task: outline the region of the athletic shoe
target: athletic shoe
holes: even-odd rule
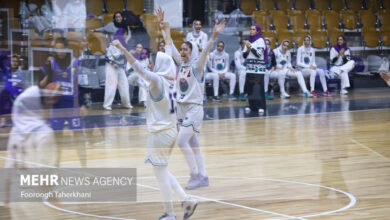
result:
[[[274,96],[267,92],[265,92],[265,98],[268,100],[273,100],[274,98]]]
[[[289,99],[290,97],[290,95],[285,92],[283,93],[281,93],[280,97],[284,99]]]
[[[341,95],[345,95],[349,93],[348,92],[346,89],[341,89],[340,93]]]
[[[234,101],[238,100],[236,99],[238,98],[233,95],[230,95],[229,98],[229,100]]]
[[[132,109],[134,107],[130,104],[122,107],[124,107],[124,108],[128,109]]]
[[[193,214],[197,206],[197,200],[194,199],[189,197],[190,198],[188,198],[182,202],[182,208],[184,209],[184,213],[183,220],[185,220],[191,217]]]
[[[217,102],[221,102],[222,101],[220,97],[218,96],[213,96],[212,101]]]
[[[322,93],[322,95],[326,97],[331,97],[332,95],[328,90]]]
[[[170,215],[166,213],[165,213],[156,220],[176,220],[176,216],[174,215]]]
[[[314,91],[312,91],[311,94],[314,98],[317,98],[318,96],[318,94]]]
[[[264,109],[259,109],[258,111],[259,115],[264,115]]]
[[[190,179],[185,188],[185,189],[190,190],[196,189],[196,188],[209,186],[209,180],[207,176],[203,176],[199,174],[200,175],[194,175],[192,173]]]
[[[110,111],[112,110],[111,106],[107,106],[109,107],[103,107],[105,110]]]
[[[308,98],[313,98],[313,95],[308,92],[304,92],[302,95],[303,97]]]
[[[240,101],[246,101],[246,97],[244,93],[240,93],[240,98],[239,96]]]

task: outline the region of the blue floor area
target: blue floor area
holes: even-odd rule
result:
[[[386,109],[390,109],[390,98],[384,98],[357,99],[353,100],[325,100],[319,101],[305,100],[301,102],[291,103],[286,100],[286,104],[282,102],[277,104],[268,104],[265,116],[255,112],[246,112],[244,106],[230,107],[205,107],[204,110],[205,113],[204,120],[220,120],[245,118],[266,117],[307,114],[315,114],[337,112],[359,111],[364,110]],[[99,127],[135,126],[140,125],[146,125],[145,113],[132,113],[130,114],[118,114],[102,115],[88,116],[84,118],[84,122],[86,122],[86,128]]]

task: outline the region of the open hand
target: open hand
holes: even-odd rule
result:
[[[159,7],[155,9],[155,13],[157,17],[157,22],[160,23],[163,21],[164,21],[164,12],[161,7],[160,5]]]
[[[122,46],[123,47],[120,41],[119,40],[115,40],[111,42],[111,45],[117,47],[119,50]]]
[[[226,19],[223,19],[219,24],[217,20],[216,21],[216,22],[214,26],[214,32],[218,33],[224,29],[226,23]]]
[[[381,72],[380,74],[383,80],[387,82],[390,80],[390,77],[389,73],[385,72]]]

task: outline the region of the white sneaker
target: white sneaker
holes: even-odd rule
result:
[[[109,107],[103,107],[105,110],[110,111],[112,110],[111,106],[107,106]]]
[[[291,97],[290,96],[288,93],[284,92],[285,93],[281,93],[280,97],[283,98],[287,99]]]
[[[264,109],[259,109],[258,112],[261,116],[262,115],[264,114]]]
[[[340,94],[344,95],[348,94],[348,91],[345,89],[341,89]]]
[[[166,213],[165,213],[156,220],[176,220],[176,216],[174,215],[170,215]]]
[[[190,197],[187,198],[187,199],[182,202],[182,208],[184,209],[184,213],[183,220],[185,220],[191,217],[193,214],[197,206],[197,200],[194,199]]]
[[[130,104],[128,105],[122,106],[127,109],[132,109],[134,107]]]

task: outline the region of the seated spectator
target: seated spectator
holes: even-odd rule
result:
[[[349,72],[352,71],[355,65],[355,61],[351,59],[351,54],[350,50],[347,46],[347,43],[344,37],[345,36],[338,36],[337,45],[335,45],[331,48],[330,53],[330,58],[331,66],[332,66],[330,70],[331,74],[335,74],[337,77],[341,79],[341,89],[340,94],[348,94],[347,88],[350,87],[349,76]]]
[[[229,71],[229,55],[224,50],[224,42],[220,41],[217,45],[217,49],[210,53],[209,58],[207,65],[211,72],[206,73],[205,79],[209,79],[213,80],[213,86],[214,94],[213,101],[222,101],[218,96],[219,86],[219,80],[227,79],[230,81],[229,86],[230,87],[229,92],[229,100],[236,100],[238,99],[234,96],[234,92],[236,83],[236,75],[230,72]]]
[[[291,52],[289,51],[290,41],[286,40],[284,40],[281,45],[277,48],[273,50],[274,54],[275,54],[276,64],[276,71],[278,75],[280,74],[286,77],[294,78],[297,79],[301,89],[303,92],[302,96],[305,97],[310,98],[314,96],[308,92],[302,73],[294,68],[291,63]],[[286,93],[284,85],[284,80],[280,83],[281,85],[281,98],[290,98],[289,94]]]

